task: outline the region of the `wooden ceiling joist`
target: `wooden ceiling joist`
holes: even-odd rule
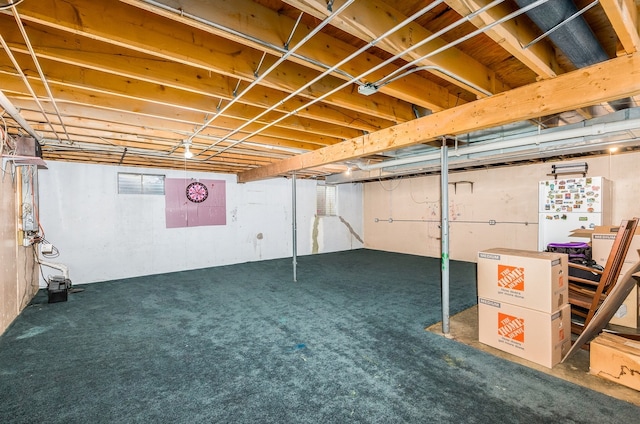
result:
[[[418,60],[417,65],[433,67],[430,71],[453,84],[484,98],[489,93],[494,93],[502,91],[506,88],[502,82],[496,80],[495,73],[454,46],[426,59],[421,58],[448,44],[444,39],[435,36],[434,40],[403,55],[409,60]],[[343,14],[335,19],[335,25],[351,35],[366,41],[371,41],[395,27],[398,23],[403,22],[408,17],[381,1],[375,0],[360,0],[349,6]],[[431,37],[432,33],[413,22],[375,44],[392,55],[402,54],[415,45],[417,40],[423,40]],[[329,15],[325,0],[285,0],[285,2],[318,18],[323,18]]]
[[[440,135],[453,135],[527,119],[546,125],[562,125],[605,116],[616,111],[603,100],[626,98],[634,100],[614,104],[616,109],[639,106],[637,89],[638,15],[637,0],[605,0],[582,16],[610,60],[570,75],[564,73],[575,68],[561,47],[545,40],[526,46],[541,33],[526,15],[501,22],[519,8],[514,1],[468,0],[356,0],[324,26],[330,4],[335,11],[345,2],[320,0],[63,0],[26,0],[0,11],[0,90],[29,124],[45,137],[43,152],[47,158],[85,162],[243,173],[241,179],[247,180],[287,174],[296,168],[300,177],[320,177],[344,170],[343,160],[359,157],[378,162],[392,155],[411,154],[424,147],[403,148],[416,143],[437,143]],[[185,142],[190,142],[197,158],[185,161],[182,156]],[[13,118],[5,118],[10,135],[23,133]],[[385,34],[410,16],[413,21],[390,34]],[[480,14],[473,13],[490,4],[494,6]],[[446,46],[440,53],[423,57]],[[579,1],[578,8],[592,0]]]
[[[545,39],[524,50],[523,46],[535,39],[538,35],[531,26],[523,22],[523,17],[516,17],[493,27],[484,33],[542,78],[551,78],[561,72],[553,49]],[[482,28],[500,20],[514,11],[506,3],[501,3],[477,15],[471,22],[478,28]],[[490,0],[444,0],[449,6],[462,16],[468,16],[490,4]]]
[[[259,50],[278,56],[279,52],[251,40],[261,40],[274,46],[282,47],[290,35],[291,30],[295,27],[295,21],[289,17],[248,0],[239,0],[232,2],[221,0],[212,0],[204,4],[196,0],[182,0],[178,3],[171,0],[159,1],[175,10],[182,10],[225,27],[233,28],[248,37],[241,37],[183,16],[175,12],[157,8],[147,3],[134,0],[120,0],[132,5],[178,21],[182,23],[239,43],[250,45]],[[455,98],[436,84],[417,75],[409,75],[395,85],[383,88],[381,92],[409,103],[419,105],[435,111],[450,107],[455,102]],[[291,57],[293,61],[322,72],[329,66],[333,66],[356,51],[354,46],[320,32],[297,50],[298,55]],[[360,58],[349,62],[339,68],[347,74],[354,77],[366,72],[383,61],[380,58],[365,52]],[[374,73],[368,78],[374,80],[394,72],[398,67],[388,64]],[[290,45],[295,45],[303,36],[310,32],[311,28],[307,27],[295,31]],[[252,10],[241,22],[237,21],[237,10]],[[335,76],[344,80],[349,79],[344,74],[334,73]],[[327,16],[310,14],[320,19]],[[299,55],[312,61],[299,59]],[[314,65],[314,63],[327,65],[326,67]],[[355,2],[349,9],[359,4]]]
[[[356,158],[389,150],[401,148],[447,135],[457,135],[565,111],[610,101],[640,93],[640,53],[614,59],[556,77],[505,92],[367,135],[239,174],[239,182],[247,182],[271,177],[293,171]]]
[[[175,22],[118,2],[111,2],[103,11],[95,7],[92,0],[74,0],[72,4],[50,0],[42,0],[37,3],[25,2],[20,9],[21,18],[27,21],[134,50],[160,58],[247,81],[254,81],[254,73],[262,57],[261,52],[191,27],[179,25]],[[349,90],[341,90],[328,97],[324,102],[340,107],[344,107],[364,113],[374,113],[378,116],[394,120],[397,110],[411,110],[410,104],[387,96],[379,97],[376,101],[364,96],[354,96]],[[296,91],[314,76],[310,69],[291,62],[286,62],[260,82],[264,86],[286,92]],[[319,93],[327,93],[340,86],[342,81],[331,75],[315,83],[299,95],[313,98]],[[141,19],[141,13],[146,15]]]
[[[93,40],[80,38],[73,40],[75,49],[69,49],[67,40],[61,41],[61,31],[51,30],[45,31],[39,28],[30,28],[30,41],[37,46],[35,50],[38,57],[46,65],[47,61],[54,63],[53,67],[80,67],[119,76],[126,80],[142,81],[211,98],[210,103],[214,108],[233,99],[238,80],[215,73],[208,73],[200,69],[169,61]],[[309,119],[319,119],[339,125],[348,125],[362,130],[373,131],[415,118],[410,110],[406,109],[406,116],[401,115],[402,110],[398,110],[393,120],[384,119],[380,117],[322,103],[316,103],[301,110],[297,115]],[[282,105],[278,103],[286,96],[282,91],[263,87],[259,90],[249,90],[238,103],[264,108],[278,104],[277,112],[287,113],[299,108],[309,102],[307,98],[297,96]],[[14,53],[26,55],[28,51],[21,40],[19,32],[15,31],[3,32],[3,37]],[[0,26],[7,17],[0,16]],[[241,88],[247,86],[246,82]]]
[[[624,49],[627,54],[633,53],[640,50],[639,24],[638,19],[640,5],[631,0],[600,0],[600,4],[608,17]]]

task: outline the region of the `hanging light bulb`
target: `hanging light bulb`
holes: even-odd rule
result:
[[[193,153],[190,150],[191,143],[185,143],[184,146],[185,146],[184,157],[188,159],[192,158],[193,157]]]

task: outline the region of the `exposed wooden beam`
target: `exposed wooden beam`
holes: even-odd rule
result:
[[[151,137],[159,137],[174,140],[174,145],[182,142],[192,131],[197,122],[189,122],[177,121],[172,119],[148,116],[132,112],[114,111],[93,106],[74,104],[61,102],[58,106],[66,125],[98,129],[105,129],[116,132],[135,134],[147,134]],[[326,140],[321,144],[297,141],[288,137],[283,133],[277,137],[261,134],[251,138],[251,142],[262,145],[266,148],[279,147],[301,151],[315,150],[328,145]],[[21,115],[30,122],[44,122],[44,117],[33,101],[13,97],[12,102],[15,107],[19,108]],[[211,126],[194,138],[193,143],[208,144],[229,133],[228,130]],[[52,122],[57,122],[53,109],[45,102],[44,107]],[[237,137],[246,136],[247,132],[240,132]],[[234,137],[229,141],[235,141]],[[338,141],[334,139],[333,144]]]
[[[249,37],[243,37],[194,20],[169,10],[164,10],[147,3],[136,0],[121,0],[121,1],[204,31],[209,32],[241,44],[249,45],[258,50],[267,51],[277,56],[281,55],[275,50],[253,40],[260,40],[267,44],[282,47],[287,40],[295,24],[294,20],[280,13],[249,0],[210,0],[206,2],[195,0],[159,0],[159,2],[170,7],[215,23],[223,27],[232,28]],[[455,104],[456,98],[444,89],[433,82],[418,75],[409,75],[392,86],[385,86],[380,92],[435,111],[450,107]],[[355,51],[355,47],[321,32],[298,49],[298,55],[329,66],[335,65]],[[356,59],[341,66],[341,70],[352,76],[357,76],[382,63],[381,59],[365,52]],[[395,71],[397,66],[389,64],[372,74],[368,79],[376,80]],[[291,45],[295,45],[305,35],[311,31],[310,27],[301,24],[292,38]],[[327,69],[296,56],[291,56],[291,60],[320,72]],[[346,80],[347,76],[337,73],[336,77]],[[242,18],[238,19],[239,11],[243,11]]]
[[[640,92],[640,53],[624,56],[562,75],[555,78],[538,82],[421,118],[364,136],[360,137],[239,174],[239,182],[247,182],[271,177],[292,171],[355,158],[400,148],[435,139],[445,135],[457,135],[565,111],[636,95]]]
[[[139,131],[152,130],[172,134],[177,143],[187,137],[200,122],[179,120],[168,117],[152,116],[130,111],[114,110],[103,108],[96,104],[86,105],[61,102],[58,107],[66,124],[71,125],[84,126],[88,128],[118,129],[136,135]],[[323,142],[318,143],[319,139],[313,139],[314,142],[300,141],[292,138],[293,132],[282,132],[277,130],[263,133],[252,138],[251,141],[267,146],[274,146],[305,150],[314,150],[338,142],[337,139],[323,138]],[[45,119],[33,100],[24,98],[11,97],[14,105],[29,122],[41,122]],[[210,126],[195,138],[195,142],[208,143],[227,134],[229,129]],[[56,122],[55,112],[48,102],[43,105],[52,122]],[[241,131],[237,136],[243,136],[249,133]]]
[[[131,111],[152,116],[171,117],[175,119],[193,122],[204,122],[209,114],[203,112],[187,109],[176,108],[166,104],[150,102],[138,99],[91,89],[84,87],[67,86],[54,82],[49,85],[57,102],[66,102],[120,111]],[[265,135],[281,134],[282,137],[293,140],[306,141],[318,144],[333,144],[340,139],[333,136],[312,133],[301,125],[296,129],[277,127],[272,127],[265,131]],[[24,86],[18,77],[11,77],[4,75],[2,79],[8,97],[15,97],[15,92],[27,97]],[[217,119],[215,123],[217,127],[228,131],[237,128],[247,121],[230,116],[223,116]],[[263,128],[258,122],[245,127],[245,130],[253,132]],[[42,85],[37,81],[31,81],[36,93],[44,93]],[[331,124],[326,124],[324,129],[330,131]]]
[[[76,90],[120,96],[123,109],[128,109],[128,101],[140,101],[211,114],[216,114],[217,99],[205,95],[188,92],[157,84],[128,78],[113,74],[106,74],[101,72],[61,63],[53,63],[47,60],[40,60],[40,64],[46,71],[49,84],[53,85],[62,86]],[[340,125],[319,120],[311,120],[298,116],[292,116],[278,123],[278,127],[295,130],[315,133],[319,135],[346,139],[359,135],[362,131],[349,127],[344,122]],[[223,114],[218,117],[214,122],[225,117],[246,121],[261,113],[264,109],[244,104],[236,103]],[[258,123],[264,123],[274,119],[282,117],[282,113],[273,111],[259,119]],[[26,65],[22,67],[26,75],[35,83],[40,82],[37,73],[28,69]],[[11,70],[11,65],[0,56],[0,70]]]
[[[526,49],[522,47],[537,37],[530,25],[525,24],[522,17],[517,17],[495,26],[484,33],[542,78],[549,78],[561,73],[553,48],[544,40],[533,45]],[[471,23],[478,28],[484,27],[495,22],[513,12],[514,9],[503,3],[493,7],[471,19]],[[449,6],[462,16],[467,16],[489,4],[491,0],[444,0]]]
[[[494,72],[460,50],[456,47],[452,47],[430,58],[419,60],[418,65],[433,67],[429,71],[449,82],[481,97],[486,96],[486,92],[493,93],[503,91],[509,88],[496,79]],[[407,17],[389,5],[379,0],[359,0],[348,7],[343,14],[332,21],[336,26],[354,36],[369,42],[391,29],[400,22],[404,21]],[[429,37],[433,34],[416,23],[412,22],[403,28],[377,43],[376,46],[394,55],[403,53],[414,44]],[[312,14],[320,19],[329,15],[325,0],[283,0],[288,4]],[[441,37],[434,40],[404,55],[406,60],[419,59],[429,53],[447,44]]]
[[[97,7],[93,0],[73,0],[62,2],[54,0],[41,0],[37,2],[25,2],[20,5],[20,15],[23,20],[138,51],[146,54],[235,78],[248,82],[255,79],[254,73],[262,58],[262,52],[176,22],[148,12],[141,13],[139,9],[120,2],[109,2],[108,6]],[[354,96],[350,90],[341,90],[326,98],[324,102],[337,106],[394,120],[397,109],[412,109],[410,104],[381,94],[374,99],[363,96]],[[286,60],[277,70],[261,81],[260,85],[287,92],[296,90],[319,73],[309,68]],[[299,94],[313,98],[330,91],[342,85],[344,81],[328,75]],[[265,59],[267,65],[276,61],[272,55]]]
[[[640,50],[640,38],[638,30],[638,7],[633,0],[600,0],[600,3],[604,10],[615,31],[622,46],[627,54],[633,53]]]
[[[94,40],[72,35],[73,40],[69,40],[69,34],[52,29],[44,29],[40,27],[30,27],[29,37],[36,53],[39,58],[121,76],[126,78],[158,84],[175,89],[183,90],[228,102],[234,97],[234,90],[238,81],[226,76],[162,59]],[[296,115],[310,119],[320,119],[324,122],[348,126],[370,132],[416,118],[409,109],[397,110],[394,121],[370,114],[366,114],[320,102],[300,110]],[[308,98],[297,96],[284,104],[278,102],[286,96],[285,92],[261,86],[259,90],[250,90],[238,103],[264,108],[277,104],[277,112],[288,113],[303,106],[308,102]],[[3,37],[14,53],[29,54],[22,40],[21,34],[7,22]],[[5,25],[6,17],[0,15],[0,26]],[[73,42],[74,48],[69,49],[69,42]]]

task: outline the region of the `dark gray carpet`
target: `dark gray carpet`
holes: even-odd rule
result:
[[[440,260],[366,250],[299,257],[298,283],[291,282],[291,258],[85,285],[85,292],[72,294],[68,302],[49,304],[41,292],[0,339],[0,422],[5,423],[379,423],[585,423],[636,422],[640,413],[638,407],[492,356],[426,331],[424,327],[440,320]],[[475,264],[451,262],[451,314],[463,310],[476,303]]]

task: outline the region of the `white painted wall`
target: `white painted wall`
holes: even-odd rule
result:
[[[355,249],[363,247],[363,217],[362,184],[342,184],[337,187],[337,216],[313,216],[311,224],[312,252],[316,253],[346,250],[345,245],[350,249]]]
[[[235,175],[80,164],[48,161],[48,170],[40,171],[40,221],[45,231],[45,236],[60,252],[60,257],[51,260],[69,265],[72,284],[79,284],[145,275],[292,256],[292,199],[291,180],[282,178],[244,184],[237,184]],[[117,172],[163,174],[169,178],[222,179],[226,181],[227,225],[167,229],[165,225],[165,196],[141,195],[118,195],[117,190]],[[297,179],[298,256],[311,254],[314,216],[316,208],[316,181]],[[318,236],[322,241],[319,253],[352,249],[362,247],[361,243],[354,242],[346,226],[339,221],[324,225]],[[339,187],[339,207],[353,227],[362,234],[362,185]],[[55,275],[60,272],[45,268],[45,275]]]
[[[541,163],[523,166],[498,168],[451,173],[449,182],[464,181],[473,181],[473,192],[470,184],[458,183],[456,192],[451,185],[449,189],[450,217],[450,258],[459,260],[475,262],[479,250],[495,247],[537,250],[538,226],[538,181],[550,179],[551,165]],[[437,257],[441,256],[440,222],[440,176],[416,177],[366,183],[364,189],[364,214],[365,248]],[[612,199],[611,224],[618,224],[624,219],[640,216],[640,177],[637,170],[640,159],[640,153],[624,153],[578,159],[568,162],[588,162],[588,176],[604,176],[612,182]],[[489,220],[497,220],[497,225],[488,225]]]

